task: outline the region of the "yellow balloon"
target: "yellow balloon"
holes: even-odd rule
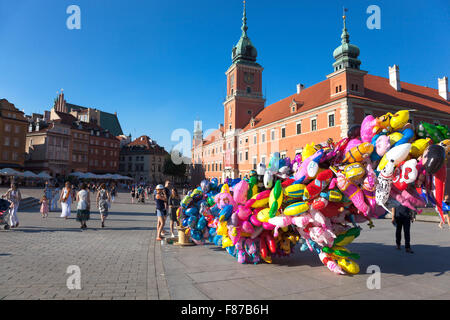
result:
[[[400,140],[403,136],[404,135],[399,132],[395,132],[391,134],[387,137],[389,137],[391,146],[393,145]]]
[[[219,193],[230,193],[229,187],[228,184],[224,184],[221,189],[221,192]]]
[[[393,131],[394,130],[398,130],[404,127],[409,120],[409,110],[400,110],[391,117],[390,121],[390,125]]]
[[[316,152],[315,147],[314,149],[315,144],[313,141],[311,144],[307,144],[302,151],[302,159],[303,161],[307,159],[307,158],[311,156]]]
[[[410,154],[413,158],[417,158],[421,156],[424,152],[427,147],[431,144],[432,144],[432,139],[428,138],[424,138],[426,139],[419,139],[414,141],[411,146]]]
[[[358,264],[352,260],[345,258],[341,258],[337,260],[339,266],[346,272],[350,274],[355,274],[359,273],[360,269]]]
[[[233,246],[233,242],[228,236],[224,236],[222,240],[222,248],[225,248]]]
[[[257,217],[258,220],[262,222],[268,222],[269,218],[270,218],[269,214],[270,208],[265,208],[258,212]]]

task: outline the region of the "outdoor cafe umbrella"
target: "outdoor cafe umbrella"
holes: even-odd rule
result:
[[[74,173],[70,173],[69,176],[74,176],[78,178],[84,178],[85,174],[86,173],[78,172],[72,172]]]
[[[23,175],[23,173],[22,173],[10,168],[0,169],[0,175],[7,176],[15,176],[22,177]]]
[[[34,173],[30,171],[26,171],[23,173],[23,177],[28,178],[39,178],[39,176]]]
[[[49,174],[44,171],[42,171],[42,172],[38,174],[38,177],[42,179],[50,179],[52,178]]]

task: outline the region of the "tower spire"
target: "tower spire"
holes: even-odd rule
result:
[[[346,13],[348,10],[348,9],[344,7],[343,10],[343,17],[342,15],[343,21],[343,31],[341,37],[342,41],[341,42],[342,44],[347,43],[349,43],[349,35],[346,28]]]
[[[243,33],[242,34],[243,37],[247,37],[247,32],[248,28],[247,24],[246,9],[246,1],[244,0],[243,3],[243,17],[242,19],[243,23],[241,29]]]

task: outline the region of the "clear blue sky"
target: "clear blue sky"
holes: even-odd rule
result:
[[[63,87],[68,102],[81,105],[95,107],[111,112],[117,111],[124,132],[137,136],[147,134],[168,149],[177,143],[169,141],[172,131],[177,128],[187,128],[192,132],[194,119],[203,120],[204,129],[217,127],[223,120],[223,102],[226,87],[224,73],[231,63],[231,50],[241,35],[242,0],[170,0],[166,1],[140,0],[20,0],[16,1],[0,0],[0,97],[5,98],[27,113],[42,112],[52,106],[57,90]],[[351,42],[359,46],[361,53],[362,69],[376,75],[388,77],[388,65],[399,64],[401,81],[437,88],[437,77],[450,76],[450,5],[448,0],[416,1],[381,1],[349,0],[343,1],[247,0],[248,34],[258,51],[258,61],[265,69],[263,75],[263,88],[268,105],[294,93],[296,84],[302,82],[308,87],[324,79],[332,70],[332,51],[339,45],[342,26],[342,6],[348,7],[348,27]],[[66,29],[67,7],[73,3],[81,7],[81,30]],[[369,30],[366,26],[367,6],[377,4],[381,10],[381,30]]]

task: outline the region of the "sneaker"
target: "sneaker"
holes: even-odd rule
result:
[[[408,253],[412,253],[410,254],[414,253],[411,248],[406,248],[406,250],[404,250]]]

